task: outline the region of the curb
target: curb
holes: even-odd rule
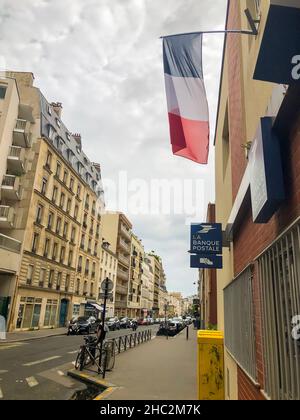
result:
[[[9,344],[22,342],[35,340],[52,337],[56,337],[60,336],[67,335],[67,333],[58,333],[56,334],[51,334],[43,336],[33,337],[28,338],[24,338],[9,340],[0,340],[0,347],[1,345],[2,344]]]
[[[68,371],[67,375],[73,378],[81,381],[87,383],[98,386],[100,386],[105,389],[93,399],[98,401],[104,399],[117,389],[117,386],[104,380],[99,379],[93,375],[89,375],[85,373],[79,372],[74,369],[69,371]]]

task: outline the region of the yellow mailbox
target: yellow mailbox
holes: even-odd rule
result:
[[[225,400],[224,381],[224,336],[222,332],[218,331],[210,331],[206,330],[204,331],[198,331],[198,394],[199,400]]]

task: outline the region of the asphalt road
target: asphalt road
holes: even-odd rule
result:
[[[83,385],[67,376],[67,371],[71,369],[77,353],[80,346],[83,342],[83,336],[64,336],[59,336],[39,339],[30,341],[0,345],[0,399],[9,400],[45,400],[68,399],[79,389],[85,389]],[[131,333],[133,330],[121,330],[108,333],[108,338],[113,338]],[[158,326],[152,326],[148,327],[139,327],[138,331],[151,328],[155,334]]]

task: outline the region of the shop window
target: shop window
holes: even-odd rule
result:
[[[58,305],[58,301],[56,300],[49,299],[48,298],[45,312],[44,325],[46,327],[55,327],[56,325],[57,313]]]
[[[19,329],[37,328],[39,325],[40,316],[42,299],[38,298],[30,297],[22,297],[20,302],[16,327]]]

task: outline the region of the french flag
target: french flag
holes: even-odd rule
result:
[[[203,77],[202,60],[202,34],[186,34],[167,37],[163,38],[163,51],[165,82],[167,98],[171,141],[173,154],[186,158],[201,164],[207,164],[209,151],[209,114],[205,88]]]

